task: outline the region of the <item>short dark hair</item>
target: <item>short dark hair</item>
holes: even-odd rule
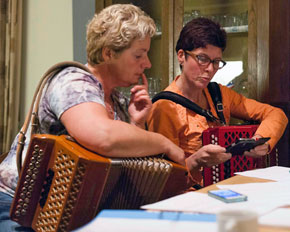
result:
[[[176,45],[176,53],[181,49],[185,51],[191,51],[200,47],[204,48],[209,44],[221,48],[223,52],[226,47],[226,34],[225,30],[221,28],[220,24],[217,23],[207,18],[202,17],[196,18],[192,20],[185,25],[180,33],[180,35]]]

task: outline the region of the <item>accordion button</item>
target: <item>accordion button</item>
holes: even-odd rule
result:
[[[28,169],[27,171],[27,175],[31,176],[33,172],[32,173],[32,169]]]
[[[36,162],[36,159],[33,155],[31,158],[31,162],[34,163]]]
[[[25,215],[27,211],[24,209],[21,210],[21,215]]]
[[[33,169],[34,168],[34,164],[33,163],[29,163],[29,169]]]
[[[23,199],[19,199],[18,202],[19,204],[23,204]]]
[[[18,210],[16,210],[15,213],[16,216],[20,216],[20,211]]]
[[[26,187],[22,187],[21,191],[24,193],[28,192],[27,191],[27,188]]]
[[[31,198],[31,192],[27,192],[26,196],[28,197],[26,198]]]
[[[32,153],[33,157],[36,157],[38,155],[38,151],[33,151]]]

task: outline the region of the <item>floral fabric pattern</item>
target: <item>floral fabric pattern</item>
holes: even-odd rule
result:
[[[104,92],[101,83],[91,74],[76,67],[68,67],[61,71],[54,77],[49,80],[43,90],[40,102],[38,115],[40,124],[40,133],[45,134],[51,134],[55,135],[68,134],[63,124],[61,123],[60,118],[63,113],[70,108],[79,104],[87,102],[94,102],[100,104],[105,107],[104,98]],[[13,142],[9,153],[5,160],[0,164],[0,191],[1,191],[13,196],[17,185],[18,175],[16,161],[16,151],[18,138],[18,134]],[[130,122],[128,114],[128,101],[122,94],[115,90],[112,94],[112,97],[114,105],[114,119],[123,121]],[[23,151],[22,158],[24,162],[26,152],[30,141],[30,124],[26,136],[25,145]]]

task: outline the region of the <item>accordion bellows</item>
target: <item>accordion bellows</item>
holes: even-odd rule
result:
[[[193,184],[188,182],[186,169],[182,166],[158,157],[128,158],[121,159],[103,157],[87,150],[65,136],[41,135],[35,135],[31,141],[21,173],[10,213],[11,219],[26,227],[31,227],[36,231],[70,231],[83,225],[93,219],[98,212],[103,209],[136,209],[145,204],[152,203],[181,193]]]

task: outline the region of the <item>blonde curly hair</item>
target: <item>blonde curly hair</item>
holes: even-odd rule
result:
[[[87,59],[88,63],[92,65],[97,64],[103,62],[102,52],[102,48],[107,47],[112,50],[117,54],[121,52],[125,49],[130,47],[133,40],[138,39],[143,39],[148,36],[152,37],[156,31],[156,27],[153,19],[138,7],[131,4],[115,4],[110,6],[103,9],[99,14],[95,14],[91,21],[89,23],[87,27]]]

